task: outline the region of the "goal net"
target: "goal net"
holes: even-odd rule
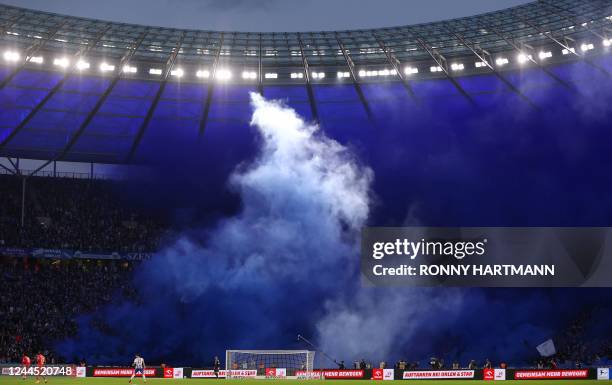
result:
[[[256,370],[258,376],[271,376],[276,377],[295,376],[297,371],[313,371],[313,365],[315,352],[306,350],[226,350],[226,370],[229,376],[240,371],[252,370]]]

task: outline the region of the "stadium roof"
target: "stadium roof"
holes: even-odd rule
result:
[[[206,125],[241,124],[248,120],[248,91],[258,90],[271,97],[285,98],[306,117],[319,120],[319,113],[337,115],[339,104],[324,106],[326,102],[360,103],[361,107],[346,116],[372,115],[367,92],[379,84],[389,85],[416,100],[420,89],[426,88],[420,79],[441,79],[466,99],[473,102],[470,92],[461,85],[464,75],[480,74],[493,76],[493,80],[529,102],[526,97],[503,73],[522,68],[536,68],[558,83],[567,83],[548,69],[553,64],[567,61],[587,63],[609,77],[610,73],[593,62],[594,57],[612,49],[612,1],[550,0],[536,2],[496,12],[446,21],[408,26],[365,30],[292,33],[251,33],[187,30],[125,24],[60,15],[0,5],[0,155],[36,159],[115,163],[131,162],[146,151],[153,154],[179,138],[187,144],[203,132]],[[342,90],[330,91],[331,86],[343,86]],[[437,82],[431,89],[448,86]]]
[[[174,29],[118,23],[60,15],[2,5],[0,9],[0,44],[18,55],[22,63],[29,57],[53,58],[62,55],[67,66],[74,66],[81,59],[97,70],[102,63],[107,63],[106,72],[122,72],[125,66],[136,69],[136,73],[125,71],[127,75],[162,79],[174,72],[175,76],[194,79],[228,75],[217,71],[221,68],[232,68],[236,73],[253,72],[238,80],[253,80],[258,82],[309,81],[313,71],[329,72],[348,71],[348,77],[359,82],[359,70],[399,70],[398,76],[404,76],[404,66],[440,66],[444,74],[455,61],[494,58],[507,52],[523,51],[529,55],[534,50],[536,56],[541,49],[558,51],[579,47],[584,39],[601,41],[610,37],[612,3],[604,0],[546,0],[475,16],[439,22],[407,26],[364,30],[291,33],[253,33]],[[290,76],[303,71],[304,77]],[[53,60],[45,60],[45,64],[53,64]]]

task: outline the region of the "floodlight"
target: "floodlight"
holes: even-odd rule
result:
[[[603,45],[606,47],[610,47],[608,46],[612,45],[612,39],[605,39],[603,41]]]
[[[264,79],[276,79],[278,78],[278,74],[276,73],[265,73],[264,77],[266,78]]]
[[[581,46],[581,50],[584,52],[594,49],[594,45],[591,43],[583,43]]]
[[[562,54],[565,55],[569,54],[571,51],[571,53],[575,53],[575,48],[573,47],[568,48],[570,49],[564,49],[562,50]]]
[[[69,63],[69,61],[67,58],[63,57],[61,58],[55,58],[53,64],[60,67],[64,68],[68,67]]]
[[[245,79],[256,79],[257,77],[257,73],[253,71],[243,71],[242,74],[242,78]]]
[[[4,60],[11,62],[15,62],[19,60],[20,58],[20,56],[18,52],[14,51],[6,51],[3,56],[4,56]]]
[[[304,75],[302,72],[297,72],[299,73],[291,73],[290,76],[291,79],[302,79]]]
[[[501,66],[502,66],[509,63],[509,61],[508,59],[504,57],[501,57],[496,59],[496,65]]]
[[[154,75],[161,75],[162,73],[162,69],[156,68],[152,68],[149,70],[149,74]]]
[[[44,61],[43,57],[41,56],[37,56],[33,57],[30,57],[29,62],[38,64],[42,64]]]
[[[464,64],[462,63],[452,63],[451,66],[451,70],[456,71],[460,71],[464,69]]]
[[[114,71],[115,67],[114,65],[111,65],[107,63],[104,62],[100,64],[100,71],[105,72],[107,72]]]
[[[487,67],[488,65],[489,64],[485,61],[479,61],[475,62],[475,67],[478,68]]]
[[[210,76],[210,72],[207,70],[198,70],[196,73],[196,77],[201,78],[209,78]]]
[[[435,72],[441,72],[442,70],[443,69],[439,66],[432,66],[431,65],[430,70],[432,73]]]
[[[174,70],[171,70],[171,76],[174,76],[180,78],[184,75],[184,71],[180,68],[178,68]]]
[[[538,56],[540,60],[544,60],[544,59],[552,57],[552,52],[550,51],[540,51],[538,55]]]
[[[418,68],[412,67],[405,67],[404,69],[404,73],[407,75],[415,74],[418,73]]]
[[[137,73],[137,67],[126,65],[122,67],[122,69],[124,73]]]
[[[225,81],[231,79],[232,75],[232,73],[227,69],[219,69],[216,73],[215,75],[216,79],[223,81]]]
[[[83,70],[91,68],[90,67],[90,63],[83,60],[79,60],[76,64],[76,68],[79,70]]]
[[[519,53],[517,56],[517,61],[521,64],[523,64],[532,59],[532,56],[524,53]]]

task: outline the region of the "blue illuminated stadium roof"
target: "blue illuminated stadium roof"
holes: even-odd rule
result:
[[[594,76],[610,77],[610,62],[604,59],[612,42],[612,2],[604,1],[561,0],[535,2],[509,9],[471,17],[418,25],[368,30],[291,33],[254,33],[184,30],[124,24],[65,16],[0,5],[0,47],[3,58],[0,68],[0,156],[110,163],[141,161],[167,147],[191,144],[208,130],[242,127],[249,121],[248,92],[258,91],[269,97],[284,99],[303,116],[332,125],[334,120],[360,122],[382,112],[387,106],[400,103],[408,109],[426,99],[442,99],[447,109],[490,104],[490,97],[482,96],[496,92],[509,92],[521,103],[533,104],[538,97],[533,85],[575,88],[574,73],[566,68],[588,66]]]

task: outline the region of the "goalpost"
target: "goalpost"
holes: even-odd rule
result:
[[[295,376],[297,371],[313,371],[315,352],[306,350],[226,350],[226,358],[225,362],[227,377],[237,377],[236,375],[232,375],[232,373],[245,370],[256,370],[258,376],[265,376],[269,373],[275,372],[272,376],[278,377]]]

